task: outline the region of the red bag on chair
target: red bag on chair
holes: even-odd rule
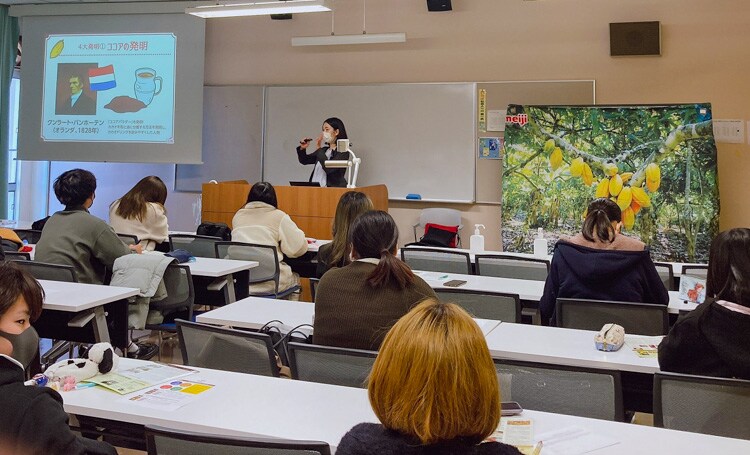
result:
[[[454,248],[457,246],[458,238],[458,226],[447,226],[430,223],[425,224],[425,233],[420,242],[428,243],[433,246],[444,246]]]

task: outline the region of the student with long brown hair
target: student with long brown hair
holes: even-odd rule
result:
[[[556,298],[575,298],[635,302],[668,305],[669,296],[650,257],[650,252],[642,241],[621,234],[622,216],[619,206],[609,198],[598,198],[589,204],[581,233],[572,237],[562,238],[556,243],[550,270],[539,306],[543,319],[554,321]]]
[[[392,217],[384,211],[368,211],[356,218],[351,227],[349,237],[353,262],[343,268],[331,269],[322,277],[316,293],[314,331],[314,340],[316,344],[359,349],[377,350],[390,327],[417,303],[427,297],[436,297],[435,292],[402,261],[396,257],[398,230]]]
[[[122,197],[111,204],[109,212],[109,223],[117,233],[134,235],[138,238],[143,249],[153,251],[158,245],[168,241],[168,223],[164,204],[167,197],[167,187],[158,176],[149,176],[142,179]]]
[[[325,272],[334,267],[342,267],[350,263],[349,230],[354,220],[361,214],[373,209],[373,203],[367,195],[361,192],[355,191],[350,191],[343,194],[338,202],[334,218],[332,232],[332,242],[321,246],[318,252],[318,261],[316,270],[316,274],[319,279]]]
[[[386,336],[369,377],[368,390],[371,405],[381,424],[363,423],[352,428],[342,439],[337,449],[337,454],[346,455],[414,455],[425,454],[478,455],[482,454],[519,455],[517,448],[496,442],[481,443],[498,427],[501,413],[500,394],[496,372],[483,333],[467,312],[455,304],[429,299],[420,303],[394,325]]]

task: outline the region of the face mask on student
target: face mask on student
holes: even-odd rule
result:
[[[26,368],[31,364],[38,352],[39,348],[39,337],[36,331],[33,327],[29,327],[20,334],[11,334],[0,330],[0,336],[6,339],[11,343],[13,350],[11,356]]]
[[[324,132],[323,135],[323,140],[324,142],[332,145],[332,143],[334,139],[332,134],[328,132]]]

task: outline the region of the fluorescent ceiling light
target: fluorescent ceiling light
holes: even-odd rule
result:
[[[401,43],[406,41],[406,33],[384,33],[382,34],[367,34],[345,35],[326,35],[322,36],[292,37],[291,42],[292,46],[311,46],[334,45],[378,44],[383,43]]]
[[[316,12],[324,12],[331,11],[332,9],[330,0],[282,0],[280,1],[274,1],[247,3],[223,3],[215,5],[202,6],[186,8],[185,13],[206,18],[249,16],[279,14]]]

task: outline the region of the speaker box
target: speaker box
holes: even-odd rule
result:
[[[428,11],[433,12],[448,11],[452,10],[451,0],[427,0]]]
[[[656,21],[640,22],[610,23],[610,56],[616,56],[655,55],[661,55],[661,51],[660,22]]]

